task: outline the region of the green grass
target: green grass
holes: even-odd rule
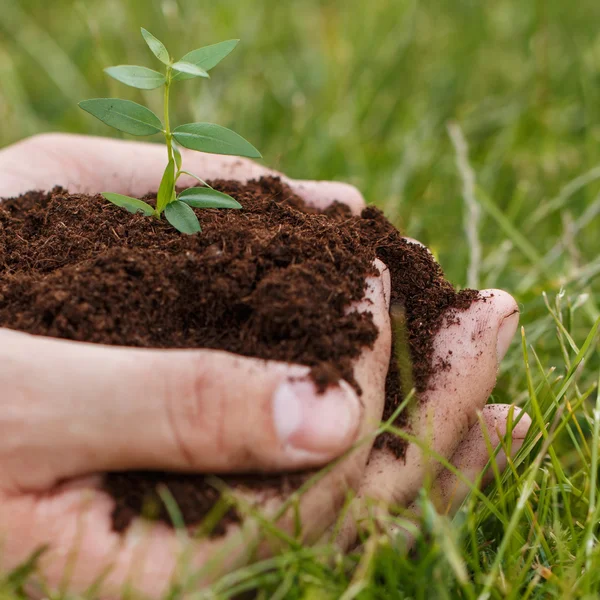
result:
[[[142,24],[177,52],[235,36],[243,41],[208,84],[193,80],[174,106],[175,121],[208,120],[233,128],[258,146],[269,164],[296,177],[339,179],[355,184],[407,232],[430,246],[455,285],[506,288],[519,299],[525,334],[522,347],[515,343],[505,359],[493,400],[524,405],[535,421],[524,451],[485,494],[473,494],[452,520],[436,514],[423,494],[423,530],[415,555],[406,556],[391,538],[372,533],[358,552],[343,557],[330,548],[311,549],[292,544],[280,556],[230,575],[203,597],[229,597],[242,590],[258,590],[259,598],[347,599],[354,598],[594,598],[600,594],[598,470],[600,403],[596,390],[600,367],[596,326],[600,311],[600,4],[595,0],[494,0],[428,0],[273,0],[201,2],[194,0],[132,1],[3,0],[0,19],[0,147],[36,132],[55,130],[107,135],[111,132],[75,108],[82,98],[116,94],[159,108],[159,93],[127,91],[101,73],[104,66],[121,63],[152,64],[137,31]],[[19,597],[19,575],[0,585],[0,599]]]

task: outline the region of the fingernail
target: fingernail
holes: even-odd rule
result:
[[[273,415],[276,432],[287,452],[296,459],[307,459],[316,455],[326,459],[340,454],[351,444],[356,435],[360,419],[361,410],[358,398],[352,387],[342,380],[338,386],[329,389],[323,394],[318,394],[314,384],[305,380],[288,380],[279,385],[273,397]]]
[[[499,364],[504,357],[511,343],[518,325],[519,317],[519,312],[514,312],[514,313],[504,318],[498,331],[497,344],[497,358]]]
[[[513,440],[518,440],[522,442],[525,438],[532,423],[531,419],[528,414],[523,414],[512,430],[512,436]],[[522,411],[515,407],[513,417],[513,421],[516,421]]]

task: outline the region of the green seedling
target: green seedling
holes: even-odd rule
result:
[[[197,77],[209,78],[208,72],[234,49],[239,40],[230,40],[193,50],[178,61],[173,60],[162,42],[142,28],[142,35],[153,54],[166,67],[163,73],[141,66],[125,65],[110,67],[104,70],[108,75],[121,82],[132,87],[145,90],[164,88],[164,123],[154,112],[143,106],[131,101],[113,98],[86,99],[78,104],[81,108],[113,128],[132,135],[145,136],[162,133],[166,141],[168,160],[158,191],[155,208],[140,199],[114,193],[103,193],[104,198],[132,213],[140,213],[160,219],[163,212],[170,224],[182,233],[195,234],[202,230],[193,208],[219,208],[240,209],[241,205],[233,198],[212,188],[199,177],[188,171],[182,169],[182,156],[176,144],[195,151],[258,158],[262,156],[253,145],[231,130],[215,124],[202,122],[181,125],[171,129],[169,118],[169,102],[172,83]],[[177,194],[176,189],[177,181],[182,174],[192,176],[204,186],[189,188]]]

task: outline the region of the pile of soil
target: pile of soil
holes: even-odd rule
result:
[[[344,378],[361,391],[353,376],[352,361],[376,340],[377,331],[370,314],[347,313],[348,306],[364,297],[365,278],[373,273],[372,261],[378,257],[390,268],[393,306],[402,308],[406,321],[414,385],[419,393],[426,390],[431,374],[450,365],[444,360],[433,363],[433,338],[449,316],[469,306],[478,297],[475,291],[456,292],[426,249],[407,242],[377,208],[367,206],[359,217],[337,202],[322,214],[310,208],[277,178],[269,177],[243,184],[225,180],[211,181],[212,186],[235,197],[244,210],[198,210],[203,232],[196,236],[181,235],[165,222],[131,214],[108,203],[102,196],[70,195],[58,187],[49,193],[32,192],[0,204],[0,327],[79,341],[152,348],[213,348],[266,359],[287,361],[309,366],[320,391]],[[156,495],[157,484],[166,484],[189,525],[200,522],[219,497],[204,475],[131,472],[107,474],[103,487],[116,500],[112,527],[121,531],[150,503],[159,506],[158,518],[170,523],[169,516]],[[403,399],[397,362],[393,352],[387,380],[384,418],[388,418]],[[405,449],[402,440],[386,433],[376,440],[377,448],[386,448],[401,460]],[[243,479],[243,485],[276,486],[290,479],[257,476]],[[230,510],[216,532],[238,516]]]

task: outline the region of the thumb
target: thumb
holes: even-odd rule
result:
[[[306,367],[242,357],[221,351],[160,351],[111,347],[32,336],[0,329],[0,429],[5,433],[0,440],[0,486],[26,491],[46,489],[62,479],[97,471],[143,469],[209,472],[300,469],[324,464],[350,447],[356,436],[363,412],[356,392],[344,380],[319,395]]]

